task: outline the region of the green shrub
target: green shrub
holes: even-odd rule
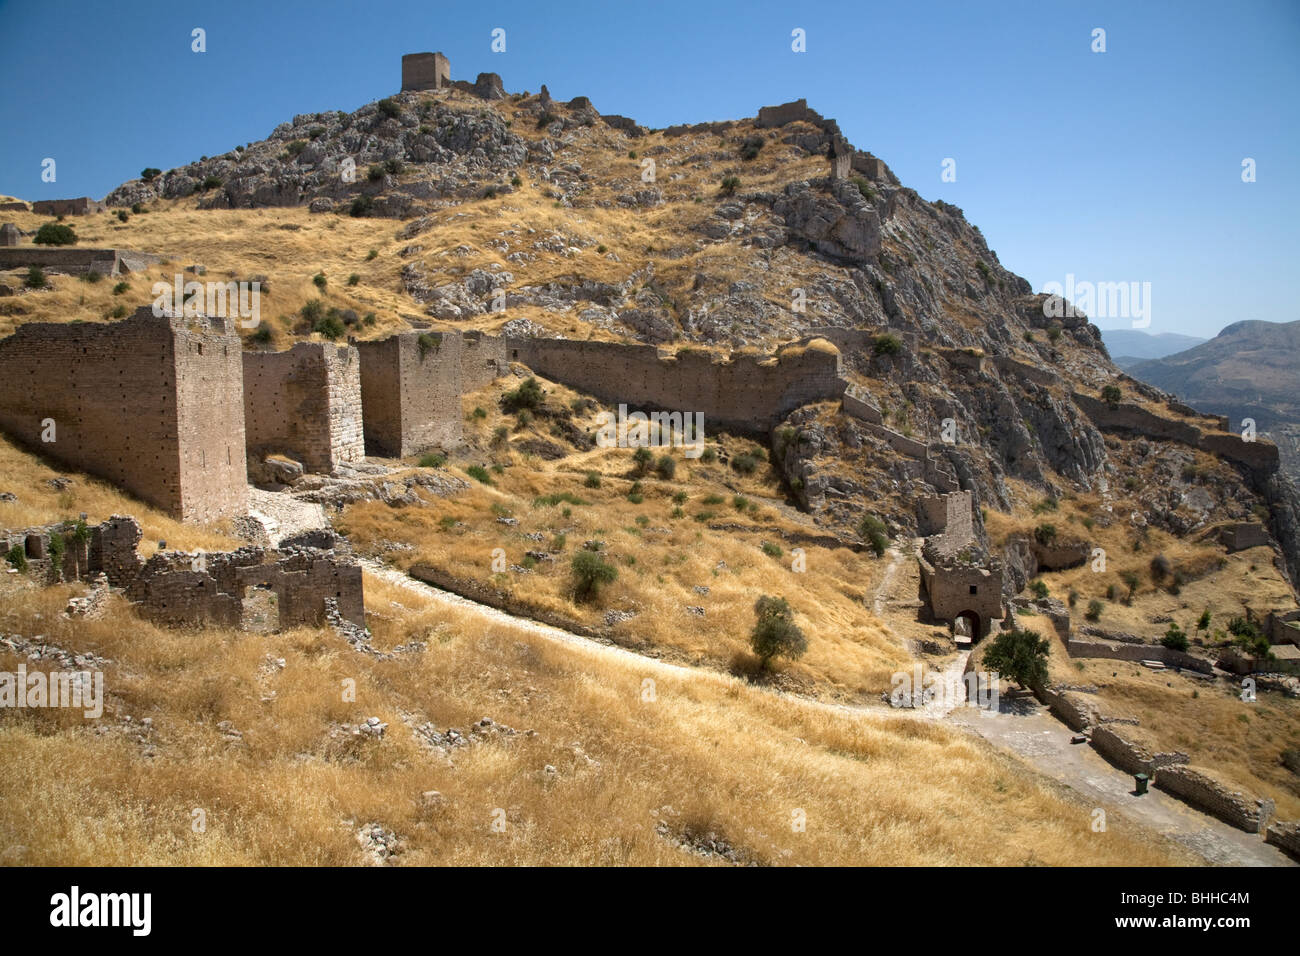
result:
[[[476,480],[486,485],[492,485],[493,481],[485,468],[480,465],[471,465],[466,470],[467,474]]]
[[[807,639],[793,620],[793,612],[785,598],[763,595],[755,604],[756,623],[751,634],[751,647],[760,660],[762,669],[767,669],[772,658],[783,657],[795,660],[807,651]]]
[[[128,312],[127,307],[123,304],[118,304],[108,312],[109,317],[113,319],[120,319],[126,317]]]
[[[761,545],[761,550],[770,557],[778,558],[782,556],[783,552],[782,548],[773,543],[764,541]]]
[[[429,352],[439,353],[441,345],[441,336],[423,332],[417,338],[417,348],[422,362]]]
[[[733,195],[742,183],[738,176],[728,176],[723,178],[720,185],[720,194],[728,196]]]
[[[676,461],[669,455],[666,454],[659,457],[655,464],[655,469],[660,478],[664,480],[670,480],[675,476],[676,466]]]
[[[1034,532],[1035,539],[1040,545],[1047,546],[1051,544],[1056,538],[1057,534],[1057,530],[1053,524],[1047,523],[1039,525]]]
[[[35,289],[46,288],[48,281],[44,272],[40,267],[33,265],[28,268],[27,275],[24,280],[24,285],[29,288]]]
[[[381,99],[377,103],[377,108],[380,114],[387,118],[396,118],[401,115],[401,107],[399,103],[391,97]]]
[[[327,279],[322,270],[312,277],[312,282],[316,285],[318,289],[325,290],[327,283]]]
[[[752,475],[757,469],[759,464],[762,460],[758,454],[752,451],[749,451],[735,457],[731,462],[732,468],[741,474],[746,475]]]
[[[589,471],[586,476],[584,483],[585,486],[589,488],[596,489],[601,487],[601,476],[596,471]]]
[[[209,175],[203,179],[199,187],[200,191],[208,191],[212,189],[219,188],[223,185],[223,180],[215,175]]]
[[[649,448],[643,446],[636,449],[633,455],[634,473],[639,476],[646,474],[653,462],[654,457]]]
[[[6,559],[10,565],[20,572],[27,572],[28,566],[25,555],[25,551],[22,545],[15,545],[6,553]]]
[[[363,195],[355,198],[351,204],[349,210],[350,216],[356,218],[363,217],[370,212],[374,204],[372,197]]]
[[[332,311],[313,325],[312,331],[331,341],[341,338],[346,332],[343,322]]]
[[[571,568],[575,586],[575,596],[578,601],[589,601],[596,597],[601,587],[613,582],[617,577],[617,568],[606,560],[596,551],[583,550],[575,553],[571,564]]]
[[[716,462],[718,457],[716,449],[712,447],[708,447],[703,452],[701,456],[701,461],[710,464]]]
[[[872,348],[874,354],[878,356],[883,355],[894,355],[899,354],[902,350],[903,344],[901,340],[897,335],[890,333],[884,333],[875,337]]]
[[[128,282],[123,281],[118,283],[114,286],[112,291],[113,295],[121,295],[128,291],[130,287]]]
[[[366,257],[366,261],[371,261],[378,257],[378,250],[371,248]]]
[[[358,285],[360,281],[360,278],[359,274],[354,273],[349,275],[346,285],[353,288]]]
[[[285,150],[291,158],[296,158],[307,146],[307,142],[303,140],[295,140],[286,145]]]
[[[533,503],[535,507],[544,507],[553,506],[562,503],[578,506],[584,506],[588,504],[587,501],[569,492],[559,492],[548,495],[540,496],[534,499]]]
[[[472,418],[477,419],[485,419],[487,415],[486,411],[481,407],[475,407],[472,413]]]
[[[1090,621],[1096,621],[1100,619],[1104,609],[1104,605],[1100,600],[1094,599],[1089,602],[1085,617]]]
[[[732,501],[733,507],[739,511],[744,511],[750,504],[749,500],[743,496],[739,495],[734,495]]]
[[[427,453],[422,456],[419,461],[419,467],[428,468],[440,468],[446,463],[446,456],[440,453]]]
[[[33,240],[35,244],[60,246],[65,245],[73,245],[79,240],[72,227],[67,225],[56,223],[46,223],[39,228]]]
[[[1037,579],[1030,583],[1030,590],[1036,599],[1042,600],[1048,597],[1049,593],[1049,588],[1041,579]]]
[[[259,324],[257,330],[250,336],[251,340],[261,345],[269,344],[272,340],[272,328],[269,322],[262,320]]]
[[[1114,385],[1107,385],[1101,391],[1101,397],[1104,402],[1113,407],[1117,405],[1122,399],[1122,393],[1119,387]]]
[[[857,526],[857,532],[861,538],[867,541],[877,558],[882,557],[885,553],[888,546],[887,527],[883,521],[874,515],[866,514],[860,520]]]
[[[161,175],[162,170],[155,168],[144,168],[141,173],[141,178],[146,182],[152,182],[157,176]]]
[[[1188,638],[1176,623],[1171,622],[1165,634],[1161,639],[1160,643],[1164,646],[1179,651],[1187,651],[1189,644]]]
[[[530,376],[515,389],[507,392],[502,396],[501,405],[506,412],[514,412],[524,409],[535,410],[543,404],[544,394],[537,380]]]
[[[498,425],[493,432],[492,444],[499,445],[505,443],[508,438],[509,430],[506,425]]]

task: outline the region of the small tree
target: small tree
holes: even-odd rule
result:
[[[33,240],[34,244],[51,245],[74,245],[77,241],[77,236],[71,226],[57,223],[46,223],[39,228]]]
[[[1211,622],[1211,612],[1207,607],[1202,613],[1197,621],[1196,628],[1199,631],[1203,631],[1208,630]]]
[[[38,289],[46,287],[47,283],[47,279],[45,273],[40,267],[34,265],[29,267],[27,275],[24,280],[24,284],[29,288]]]
[[[571,566],[575,584],[575,596],[578,601],[593,600],[597,595],[601,586],[611,583],[617,578],[617,568],[608,562],[596,551],[582,550],[574,554]]]
[[[1043,683],[1047,677],[1047,657],[1050,643],[1034,631],[1016,629],[998,635],[983,656],[986,668],[1014,681],[1023,688]]]
[[[544,394],[536,378],[528,377],[515,389],[507,392],[502,396],[501,404],[504,411],[511,413],[524,409],[536,410],[543,404]]]
[[[760,659],[762,668],[767,669],[771,660],[776,657],[796,659],[804,654],[807,648],[807,639],[793,620],[793,611],[783,597],[761,596],[755,604],[756,622],[751,637],[751,647]]]
[[[858,535],[868,542],[873,552],[878,558],[883,556],[888,546],[888,540],[886,532],[886,526],[883,521],[874,515],[867,514],[859,521],[857,529]]]
[[[1119,387],[1114,385],[1107,385],[1101,391],[1102,400],[1112,407],[1117,406],[1122,397],[1122,393]]]
[[[669,455],[664,454],[655,462],[655,469],[662,480],[670,480],[675,476],[676,464],[675,460]]]
[[[161,175],[161,170],[156,168],[144,168],[141,173],[141,178],[146,182],[152,182],[157,176]]]

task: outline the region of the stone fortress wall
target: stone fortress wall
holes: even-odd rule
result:
[[[703,412],[706,427],[765,434],[793,410],[810,402],[839,398],[845,388],[839,351],[826,342],[779,349],[775,356],[733,355],[722,359],[706,350],[682,350],[672,357],[653,346],[557,339],[510,339],[506,341],[506,358],[523,363],[541,375],[609,402],[626,403],[630,409]]]
[[[243,352],[243,385],[247,450],[250,463],[270,453],[286,454],[300,461],[307,471],[330,474],[341,464],[364,459],[360,358],[356,348],[322,343],[299,343],[286,352]]]
[[[209,521],[247,512],[247,498],[241,346],[230,320],[154,316],[147,305],[118,323],[28,323],[0,343],[0,428],[20,443],[63,464],[96,475],[182,520]]]

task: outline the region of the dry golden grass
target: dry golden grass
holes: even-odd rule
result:
[[[1090,810],[973,737],[919,720],[857,714],[777,696],[707,671],[683,679],[589,648],[556,645],[527,632],[427,603],[425,597],[367,578],[367,598],[379,645],[417,636],[428,641],[427,651],[384,662],[358,654],[329,632],[302,630],[267,636],[219,630],[161,630],[118,608],[105,620],[71,623],[59,616],[65,588],[8,592],[0,606],[0,628],[26,631],[39,613],[44,634],[60,646],[106,654],[109,703],[101,732],[64,712],[10,710],[0,715],[0,746],[7,768],[0,782],[0,855],[8,865],[201,864],[344,865],[364,862],[353,831],[374,820],[406,840],[400,864],[691,864],[711,861],[682,851],[654,831],[661,818],[675,834],[715,832],[752,862],[778,864],[963,865],[967,864],[1154,865],[1191,862],[1185,852],[1121,821],[1102,836],[1090,833]],[[450,761],[424,750],[401,719],[403,712],[461,731],[484,715],[522,732],[517,736],[454,751]],[[330,726],[375,715],[390,724],[383,742],[343,746],[330,738]],[[120,730],[125,714],[154,720],[154,757]],[[227,719],[243,732],[243,744],[228,744],[215,725]],[[434,788],[446,797],[441,808],[423,807],[419,795]],[[357,703],[344,703],[340,690],[347,677],[356,681]],[[206,833],[191,832],[193,809],[206,810]],[[643,680],[653,672],[657,699],[643,702]],[[795,810],[806,813],[807,832],[792,831]],[[491,829],[496,809],[505,810],[505,832]],[[284,657],[283,670],[265,661]],[[17,664],[0,654],[0,668]]]
[[[90,524],[96,524],[115,514],[133,515],[140,523],[143,533],[141,549],[145,555],[153,553],[159,540],[166,541],[169,548],[185,550],[229,550],[241,545],[224,523],[210,526],[182,523],[122,492],[107,483],[34,456],[0,435],[0,490],[13,493],[17,500],[10,502],[0,501],[0,528],[21,529],[76,518],[84,512]],[[71,477],[73,483],[62,491],[50,486],[47,481],[60,476]]]

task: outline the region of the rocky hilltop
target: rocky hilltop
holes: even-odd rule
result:
[[[111,207],[178,199],[211,210],[305,205],[318,215],[403,220],[397,236],[406,242],[396,280],[406,301],[430,318],[473,329],[744,349],[822,337],[840,349],[854,415],[814,404],[796,411],[772,436],[773,455],[796,501],[830,529],[851,530],[866,509],[884,515],[892,530],[915,528],[914,499],[937,490],[972,489],[981,506],[1006,511],[1029,490],[1048,499],[1074,491],[1109,493],[1125,482],[1135,489],[1137,510],[1112,518],[1188,535],[1213,522],[1266,516],[1294,571],[1300,564],[1300,506],[1290,485],[1265,462],[1232,461],[1171,440],[1149,422],[1168,419],[1193,432],[1220,433],[1222,424],[1170,405],[1170,396],[1126,377],[1110,360],[1097,328],[1083,316],[1065,317],[1006,267],[959,208],[904,187],[881,160],[848,144],[835,123],[799,102],[761,109],[756,118],[651,130],[623,116],[602,116],[586,97],[557,102],[547,92],[506,94],[497,76],[485,74],[452,90],[394,95],[354,111],[302,115],[277,127],[266,140],[118,187],[105,200]],[[600,228],[618,222],[623,241],[607,250]],[[1100,396],[1128,413],[1099,423]],[[467,223],[473,238],[449,249],[449,235],[464,236]]]

